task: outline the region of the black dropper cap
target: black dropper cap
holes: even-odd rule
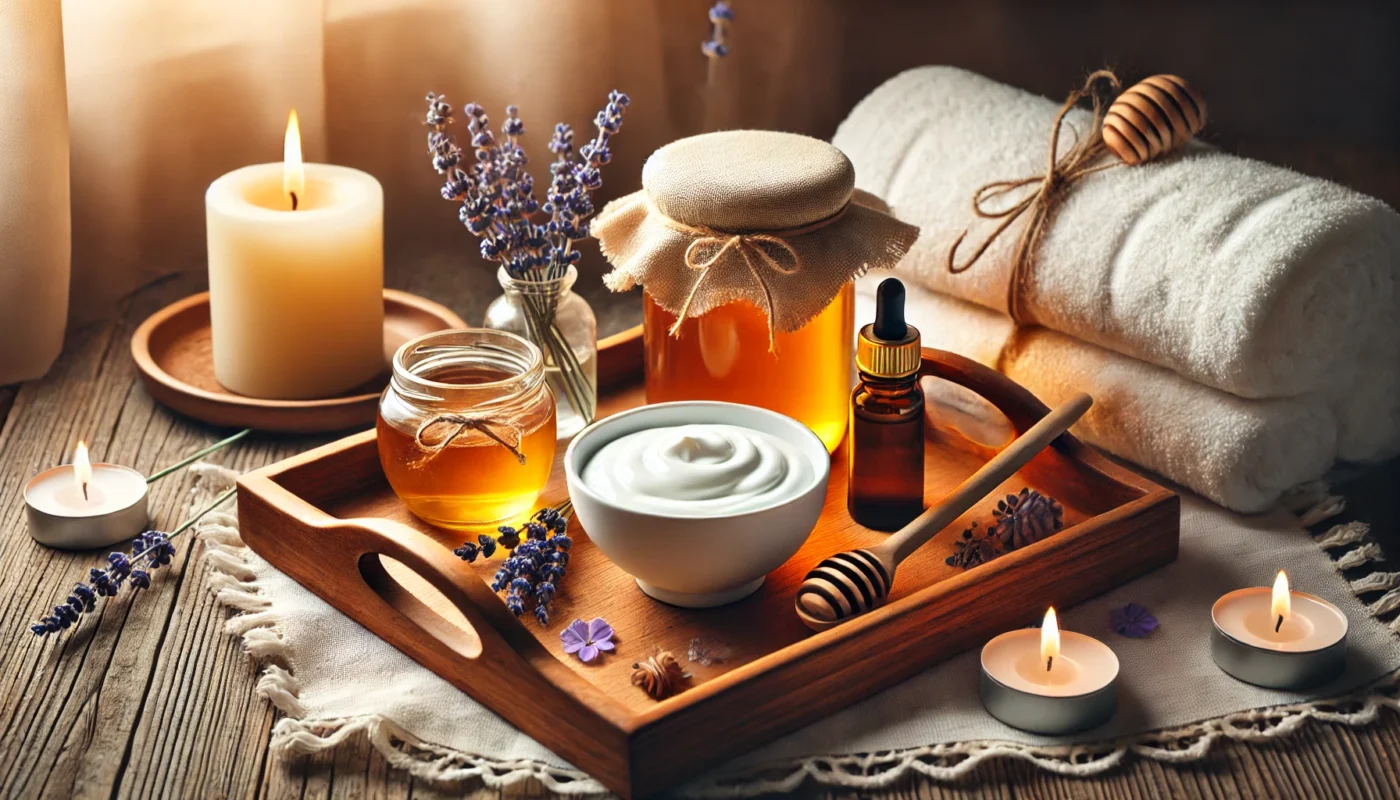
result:
[[[893,342],[902,341],[908,334],[905,318],[905,289],[901,281],[896,278],[887,278],[878,285],[876,315],[872,328],[872,333],[876,339]]]

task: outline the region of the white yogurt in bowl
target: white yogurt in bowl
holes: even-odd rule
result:
[[[799,449],[773,434],[731,424],[700,423],[638,430],[607,443],[588,461],[582,472],[582,482],[608,502],[625,502],[636,511],[695,517],[723,516],[759,510],[791,499],[809,487],[814,470]]]
[[[642,590],[655,599],[685,607],[708,607],[736,601],[759,589],[767,575],[796,553],[817,523],[825,497],[831,459],[820,439],[803,424],[776,412],[745,405],[704,400],[648,405],[599,420],[576,436],[565,454],[564,467],[574,510],[588,537],[613,563],[634,577]]]

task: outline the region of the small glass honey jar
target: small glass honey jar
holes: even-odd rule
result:
[[[498,523],[517,520],[528,514],[550,477],[556,449],[556,405],[545,383],[545,368],[540,350],[525,339],[504,331],[473,329],[432,333],[402,345],[393,358],[391,382],[381,398],[377,429],[379,457],[388,483],[413,514],[436,526],[457,529],[488,528]]]

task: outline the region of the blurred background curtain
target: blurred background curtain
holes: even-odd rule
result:
[[[391,284],[409,281],[403,270],[423,253],[476,272],[475,242],[456,222],[455,208],[441,200],[424,151],[423,94],[442,91],[455,106],[480,101],[498,122],[507,103],[520,105],[531,155],[540,162],[552,124],[562,120],[584,130],[611,88],[627,91],[634,100],[605,177],[604,200],[636,188],[645,156],[664,142],[699,131],[705,120],[706,66],[699,44],[709,33],[704,0],[62,0],[72,152],[72,320],[78,324],[106,313],[119,298],[162,274],[203,269],[203,193],[210,180],[237,166],[278,160],[288,108],[299,110],[307,157],[362,168],[379,178],[386,192],[386,242]],[[1161,70],[1186,75],[1211,101],[1209,138],[1244,153],[1288,163],[1383,196],[1400,184],[1400,54],[1394,46],[1400,15],[1393,4],[1296,2],[1149,4],[989,0],[734,0],[732,55],[718,65],[712,89],[714,127],[769,127],[829,137],[851,106],[878,83],[910,66],[949,62],[1059,99],[1091,69],[1108,63],[1130,79]],[[584,272],[600,273],[604,265],[592,257]]]

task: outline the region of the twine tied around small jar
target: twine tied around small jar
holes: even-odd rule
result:
[[[415,433],[415,443],[425,453],[419,463],[429,462],[467,432],[475,430],[508,450],[521,465],[526,465],[527,457],[520,449],[523,433],[518,425],[481,415],[445,413],[430,417],[421,424]],[[441,440],[429,443],[428,431],[435,426],[455,426]]]
[[[763,266],[778,274],[788,276],[797,274],[803,266],[802,258],[787,239],[813,232],[834,223],[842,217],[850,206],[849,201],[835,213],[825,218],[803,226],[773,231],[726,231],[713,228],[685,224],[671,218],[653,207],[652,212],[662,224],[678,232],[695,237],[685,250],[684,263],[689,270],[700,271],[669,331],[670,335],[678,335],[692,303],[713,266],[730,253],[738,253],[765,297],[764,311],[769,320],[768,329],[770,350],[776,349],[776,330],[773,323],[774,307],[772,290],[759,268]],[[781,251],[792,263],[787,267],[771,254],[768,246]]]
[[[951,274],[959,274],[971,268],[998,237],[1029,210],[1031,216],[1018,241],[1013,257],[1007,291],[1007,309],[1012,319],[1020,322],[1019,297],[1034,252],[1048,229],[1051,216],[1070,186],[1088,175],[1122,165],[1122,161],[1095,163],[1108,149],[1102,137],[1103,121],[1109,105],[1103,93],[1094,90],[1100,82],[1107,84],[1115,95],[1121,88],[1121,82],[1112,71],[1103,69],[1089,75],[1083,86],[1070,94],[1056,116],[1050,132],[1046,173],[1017,180],[996,181],[983,185],[973,194],[972,207],[977,217],[1002,221],[962,265],[956,263],[956,252],[970,231],[966,228],[953,243],[948,252],[946,267]],[[1079,138],[1062,157],[1057,158],[1059,140],[1065,117],[1085,96],[1093,99],[1093,117],[1089,134]],[[988,203],[1018,189],[1039,183],[1036,190],[1012,206],[1002,209],[987,208]]]

